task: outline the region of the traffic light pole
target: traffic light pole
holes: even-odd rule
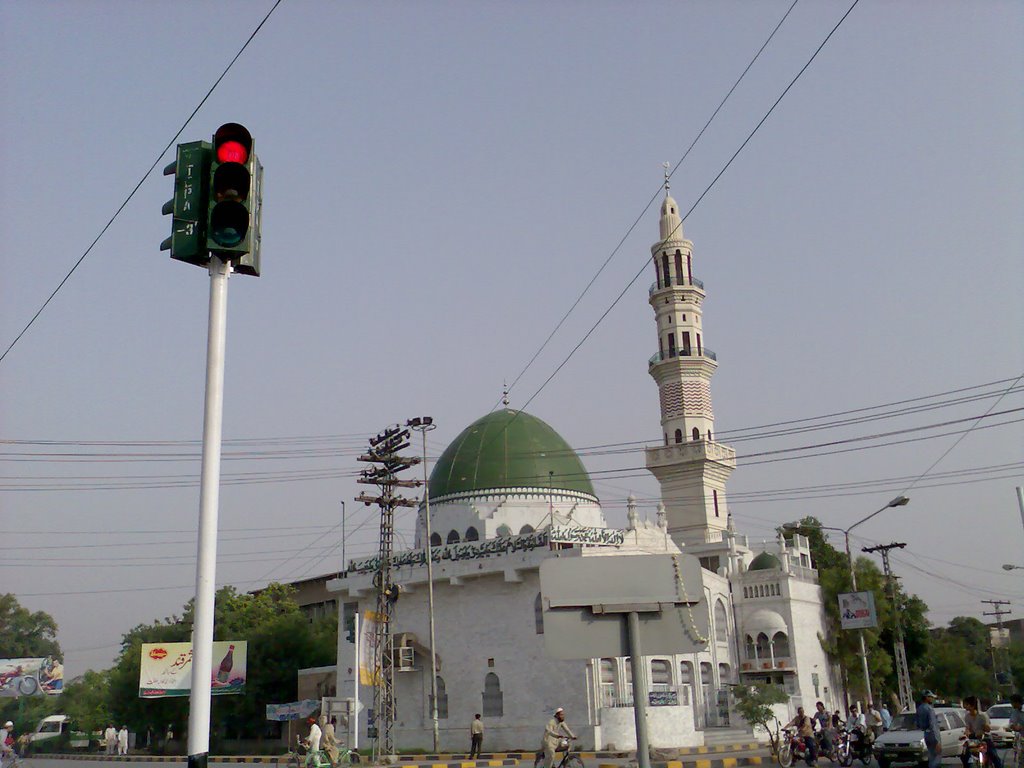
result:
[[[210,299],[200,499],[198,546],[192,642],[192,672],[188,728],[188,768],[206,768],[208,759],[211,703],[212,654],[221,451],[228,277],[231,271],[230,263],[211,253],[210,264]]]

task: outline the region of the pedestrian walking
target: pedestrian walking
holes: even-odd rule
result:
[[[117,735],[118,749],[117,747],[118,755],[125,756],[128,754],[128,749],[129,733],[126,725],[123,724]]]
[[[471,760],[474,756],[480,759],[482,748],[482,743],[484,730],[484,726],[481,719],[481,714],[476,713],[470,727],[471,739],[471,746],[469,754]]]
[[[867,722],[871,735],[871,742],[873,742],[883,733],[884,720],[879,710],[873,702],[869,702],[867,709]]]
[[[881,705],[879,712],[882,720],[883,731],[888,731],[892,723],[892,716],[884,701]]]

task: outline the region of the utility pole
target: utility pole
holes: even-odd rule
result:
[[[905,548],[906,544],[894,542],[889,544],[863,548],[862,551],[869,553],[880,552],[882,557],[884,573],[890,593],[890,597],[894,610],[895,639],[894,650],[900,702],[901,708],[905,710],[911,709],[913,704],[908,662],[907,661],[899,607],[897,603],[897,593],[895,579],[891,571],[889,556],[889,551],[894,548],[899,549]]]
[[[993,664],[993,673],[997,690],[997,692],[1002,684],[1001,676],[1008,677],[1009,671],[1006,664],[1006,657],[1005,652],[1001,654],[997,654],[996,649],[996,643],[990,639],[991,649]],[[1005,600],[981,600],[982,603],[993,605],[993,611],[989,612],[983,612],[983,615],[996,617],[1000,641],[1001,644],[1004,630],[1003,625],[1002,616],[1009,615],[1013,612],[1004,609],[1000,606],[1006,605],[1010,605],[1010,602]],[[1001,665],[999,659],[1003,662]]]
[[[409,447],[410,431],[395,424],[369,440],[369,449],[357,460],[374,464],[361,472],[358,483],[378,486],[379,495],[372,496],[362,493],[355,499],[367,505],[376,504],[380,509],[381,516],[377,571],[374,577],[374,585],[377,596],[374,641],[374,681],[373,712],[375,720],[372,726],[368,726],[368,736],[374,740],[373,762],[379,764],[392,761],[395,752],[392,731],[395,719],[394,674],[394,653],[391,620],[394,605],[399,596],[399,587],[392,582],[392,562],[394,535],[394,511],[396,507],[413,507],[417,502],[395,495],[395,488],[418,488],[422,483],[418,480],[399,480],[396,474],[419,463],[419,458],[398,456],[399,451]]]

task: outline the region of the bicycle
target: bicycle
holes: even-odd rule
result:
[[[565,752],[561,761],[553,764],[553,768],[584,768],[584,764],[578,752],[571,749],[571,743],[567,738],[560,741],[556,753],[556,757],[559,752]],[[543,768],[545,759],[543,750],[537,752],[534,764],[534,768]]]
[[[318,750],[309,763],[310,768],[333,768],[344,765],[357,764],[361,761],[358,752],[338,744],[339,755],[337,762],[331,761],[325,750]],[[277,759],[277,768],[306,768],[309,756],[307,748],[300,737],[296,735],[296,747]]]

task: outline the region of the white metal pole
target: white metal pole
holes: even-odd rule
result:
[[[860,656],[865,684],[865,702],[862,704],[865,711],[867,709],[868,703],[872,701],[872,696],[867,655],[863,629],[858,629],[860,653]],[[854,564],[850,550],[849,533],[849,529],[845,532],[846,553],[848,558],[852,588],[855,593],[857,590],[857,585]]]
[[[425,525],[426,549],[426,566],[428,585],[428,616],[431,670],[431,709],[433,748],[435,754],[439,753],[439,728],[435,634],[434,598],[432,571],[432,554],[431,529],[427,464],[426,434],[434,425],[425,423],[420,429],[422,436],[423,453]]]
[[[360,615],[358,603],[355,610],[354,633],[355,640],[354,645],[354,681],[353,685],[354,691],[354,704],[352,713],[350,713],[350,722],[352,726],[352,748],[358,751],[359,741],[359,710],[360,672]]]
[[[188,768],[205,768],[209,750],[212,656],[221,449],[227,301],[227,285],[232,266],[215,255],[211,255],[208,341],[201,477],[196,585],[192,639],[193,648],[192,673],[188,729]]]

